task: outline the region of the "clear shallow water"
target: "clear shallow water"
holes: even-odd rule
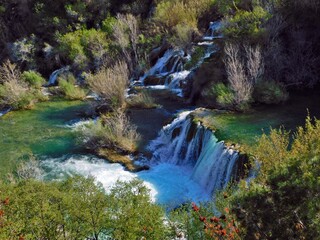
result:
[[[0,118],[0,175],[2,179],[7,173],[12,172],[19,161],[24,160],[31,154],[43,156],[53,156],[57,157],[69,153],[74,153],[81,152],[81,149],[77,146],[74,133],[69,129],[63,126],[67,123],[79,118],[81,113],[88,107],[88,103],[73,101],[74,102],[57,100],[55,101],[40,103],[32,110],[10,112]]]

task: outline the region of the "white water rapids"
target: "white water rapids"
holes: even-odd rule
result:
[[[214,191],[221,189],[232,179],[239,154],[231,149],[226,148],[223,142],[218,142],[213,133],[199,124],[195,126],[190,117],[190,112],[181,112],[173,122],[165,126],[160,132],[158,137],[150,143],[149,150],[153,153],[153,157],[148,161],[150,164],[150,169],[136,173],[127,172],[120,164],[112,164],[103,159],[88,155],[78,155],[64,156],[60,158],[48,159],[41,160],[41,165],[45,172],[44,178],[49,180],[56,179],[60,179],[73,174],[79,174],[87,176],[94,176],[98,182],[102,183],[106,190],[110,189],[114,185],[117,180],[125,181],[129,181],[134,178],[138,178],[142,180],[150,190],[151,197],[156,203],[165,204],[169,207],[175,207],[180,204],[189,201],[199,202],[209,200]],[[80,122],[73,125],[76,126],[81,126]]]

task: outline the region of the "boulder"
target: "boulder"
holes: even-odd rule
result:
[[[165,78],[160,76],[147,76],[144,81],[144,85],[164,85],[165,83]]]

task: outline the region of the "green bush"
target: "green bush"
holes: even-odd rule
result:
[[[252,155],[254,160],[260,162],[259,173],[257,178],[252,181],[249,185],[244,181],[238,187],[228,201],[232,202],[233,209],[241,223],[246,229],[246,239],[252,239],[257,236],[264,236],[265,238],[280,239],[318,239],[320,236],[320,214],[319,197],[320,183],[319,179],[320,165],[320,120],[312,121],[309,116],[304,127],[299,127],[296,133],[291,138],[290,134],[282,129],[278,130],[272,130],[269,136],[264,134],[258,141],[258,144],[247,150]]]
[[[81,87],[77,86],[76,87],[73,83],[66,81],[68,80],[63,79],[59,79],[59,86],[63,93],[66,98],[72,100],[82,100],[86,97],[86,93],[85,92]]]
[[[157,4],[155,15],[154,19],[168,28],[171,29],[179,24],[182,25],[186,25],[193,29],[197,29],[197,23],[200,16],[212,6],[212,0],[198,0],[200,1],[188,0],[184,1],[178,0],[164,0]]]
[[[30,70],[31,71],[26,71],[22,73],[22,79],[26,82],[32,87],[39,89],[42,87],[42,86],[46,81],[41,75],[40,73]]]
[[[191,60],[186,63],[184,67],[185,67],[185,69],[189,70],[196,66],[204,56],[205,54],[205,48],[204,48],[200,46],[196,46],[194,50],[191,55]]]
[[[108,53],[108,45],[109,47],[107,36],[105,32],[99,30],[93,29],[84,29],[70,32],[59,37],[59,49],[62,54],[79,68],[87,68],[92,61],[95,65],[100,62],[104,54]]]
[[[19,83],[15,81],[11,81],[9,82],[5,82],[2,86],[0,83],[0,105],[4,106],[8,106],[15,110],[22,109],[29,109],[38,101],[45,100],[46,98],[42,93],[37,90],[33,90],[28,88],[28,87],[21,83]]]
[[[43,182],[32,180],[27,180],[12,184],[0,184],[0,239],[65,239],[65,235],[70,239],[95,239],[95,240],[108,238],[115,239],[164,239],[165,226],[162,219],[164,214],[161,208],[152,203],[150,197],[148,189],[139,180],[134,180],[128,183],[119,182],[115,184],[108,194],[105,192],[101,184],[95,184],[94,178],[87,178],[75,176],[62,181]]]
[[[107,36],[112,36],[113,32],[113,26],[116,24],[117,20],[117,19],[111,16],[109,16],[104,20],[102,21],[102,25],[101,29],[109,35]]]
[[[80,142],[84,144],[88,148],[97,152],[102,148],[117,150],[124,152],[132,152],[136,151],[140,137],[136,131],[136,127],[132,125],[128,117],[124,113],[119,111],[114,113],[111,115],[106,115],[102,116],[99,120],[90,122],[80,129],[79,130],[79,138]]]
[[[257,102],[269,104],[275,104],[286,101],[289,97],[288,93],[284,87],[280,84],[274,81],[259,81],[255,86],[253,94],[254,100]]]
[[[252,11],[244,10],[237,10],[235,15],[226,17],[226,25],[223,30],[224,34],[232,38],[258,38],[262,36],[265,31],[263,25],[271,16],[269,12],[259,6],[255,6]]]
[[[214,85],[213,84],[212,91],[216,98],[217,103],[223,107],[224,107],[228,108],[233,106],[234,102],[234,94],[230,87],[223,83],[218,83]]]

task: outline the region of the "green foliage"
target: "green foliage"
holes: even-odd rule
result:
[[[34,89],[33,86],[28,86],[27,82],[23,81],[23,76],[20,70],[16,65],[11,63],[10,61],[6,61],[0,68],[0,77],[3,82],[0,82],[0,106],[10,107],[15,110],[20,109],[28,109],[32,107],[35,102],[40,101],[46,100],[46,98],[38,89]]]
[[[122,112],[118,111],[110,115],[103,116],[96,121],[92,121],[79,130],[80,135],[79,138],[80,142],[84,143],[86,147],[95,151],[99,151],[101,148],[105,148],[115,150],[122,152],[133,152],[136,150],[139,139],[139,135],[136,131],[136,127],[131,124],[127,116]]]
[[[229,108],[227,107],[232,107],[234,103],[234,94],[230,87],[223,83],[218,83],[214,85],[213,84],[212,91],[216,98],[217,103],[223,107]]]
[[[117,19],[111,16],[109,16],[104,20],[102,21],[102,25],[101,29],[109,35],[107,36],[111,36],[113,33],[113,26],[116,24],[117,20]]]
[[[221,14],[224,16],[226,16],[230,14],[236,10],[237,10],[239,5],[242,1],[243,0],[216,0],[215,5],[216,5],[219,12]]]
[[[271,17],[270,13],[261,7],[259,6],[255,6],[252,11],[242,10],[237,10],[234,16],[227,17],[227,22],[226,26],[223,31],[226,35],[232,38],[258,38],[262,36],[265,31],[263,24]]]
[[[141,181],[137,180],[133,180],[130,184],[123,182],[119,182],[116,187],[113,188],[110,193],[111,202],[114,204],[112,210],[112,215],[115,216],[112,222],[113,226],[113,230],[112,234],[115,239],[164,239],[165,235],[163,220],[164,215],[161,207],[150,203],[150,198],[149,191]]]
[[[86,91],[76,84],[76,79],[72,73],[67,73],[65,74],[64,74],[58,78],[59,86],[62,93],[66,98],[66,99],[73,100],[81,100],[85,99],[86,95]]]
[[[82,88],[71,83],[66,80],[62,79],[60,80],[59,81],[59,86],[63,93],[66,98],[72,100],[82,100],[86,97],[86,93],[85,92]]]
[[[40,89],[42,86],[46,81],[42,76],[40,73],[30,70],[31,71],[26,71],[22,73],[22,79],[26,82],[31,86],[35,88]]]
[[[62,54],[79,68],[86,68],[92,61],[96,66],[102,58],[108,51],[108,46],[109,46],[106,33],[102,31],[94,29],[82,29],[84,30],[79,30],[65,34],[59,37],[59,49]]]
[[[261,163],[258,178],[249,184],[244,183],[239,185],[239,189],[234,194],[231,201],[236,208],[237,215],[241,221],[243,226],[247,228],[247,238],[251,238],[256,235],[263,238],[286,239],[292,238],[299,239],[316,239],[320,237],[320,223],[319,219],[320,211],[319,201],[320,183],[320,167],[320,120],[313,121],[307,116],[305,127],[299,127],[293,137],[291,145],[288,132],[282,129],[278,130],[272,130],[269,136],[264,135],[258,140],[258,145],[251,150],[255,159]]]
[[[179,24],[187,25],[191,28],[196,29],[197,27],[197,22],[199,17],[212,6],[212,0],[201,0],[197,1],[189,0],[185,1],[177,0],[164,0],[157,4],[155,15],[154,19],[168,28],[171,29]]]
[[[254,90],[253,95],[255,101],[258,102],[269,104],[277,104],[281,102],[283,102],[287,100],[289,96],[288,93],[284,87],[278,83],[274,81],[259,81],[255,86]]]
[[[126,101],[129,108],[140,108],[144,109],[155,108],[159,105],[156,104],[154,99],[148,91],[144,90],[142,90],[142,91],[134,95],[129,97]]]
[[[129,183],[124,183],[120,182],[116,183],[109,194],[106,194],[101,184],[95,184],[94,178],[87,178],[75,176],[63,181],[46,183],[33,180],[28,180],[22,181],[16,184],[0,185],[0,196],[1,200],[0,207],[0,239],[67,239],[86,239],[88,238],[96,240],[107,236],[113,239],[139,239],[143,238],[159,239],[163,239],[164,225],[162,221],[163,214],[162,209],[152,203],[147,189],[140,181],[136,180]]]
[[[196,66],[198,64],[205,54],[205,49],[203,47],[199,46],[196,46],[194,50],[191,55],[191,60],[186,63],[184,67],[185,67],[185,69],[189,70]]]

